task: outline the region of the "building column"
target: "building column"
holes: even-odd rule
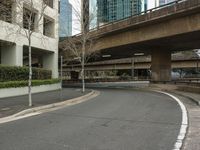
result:
[[[52,72],[52,78],[58,78],[58,53],[48,53],[50,54],[45,54],[43,57],[43,68],[46,69],[51,70]]]
[[[163,49],[159,49],[157,50],[153,50],[152,53],[151,69],[152,71],[152,79],[150,80],[154,81],[159,82],[171,81],[171,52],[168,50]]]
[[[1,51],[1,64],[11,66],[23,66],[23,46],[15,45],[14,44],[10,45],[2,46]]]

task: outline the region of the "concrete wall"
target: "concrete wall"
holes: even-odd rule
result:
[[[23,95],[27,95],[28,93],[28,87],[22,87],[20,88],[12,88],[0,89],[0,98],[11,97]],[[57,90],[61,88],[60,83],[56,83],[58,84],[44,85],[32,87],[32,93],[38,93],[42,92],[49,91]]]

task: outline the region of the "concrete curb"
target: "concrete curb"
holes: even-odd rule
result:
[[[48,112],[59,109],[69,106],[81,103],[82,102],[89,100],[99,95],[101,93],[98,91],[92,90],[90,93],[86,94],[86,95],[71,99],[56,103],[46,105],[33,108],[27,109],[13,115],[7,117],[1,118],[0,119],[0,124],[9,122],[24,118],[26,118],[32,116],[38,115],[43,113]]]
[[[187,91],[178,90],[177,86],[176,88],[175,85],[170,85],[170,87],[166,88],[165,87],[161,87],[157,86],[158,87],[154,86],[155,87],[152,86],[150,90],[152,89],[156,90],[160,90],[160,91],[172,93],[186,98],[190,100],[196,104],[196,105],[200,106],[200,101],[193,97],[189,95],[183,94],[181,94],[185,92],[188,93]],[[148,87],[147,90],[149,90]]]
[[[200,101],[196,100],[197,99],[190,97],[192,96],[187,96],[178,92],[174,91],[166,91],[180,96],[186,97],[185,98],[189,99],[199,106],[200,106]]]

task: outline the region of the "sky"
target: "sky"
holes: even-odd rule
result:
[[[79,33],[80,31],[77,29],[80,28],[80,24],[78,20],[77,22],[78,19],[73,19],[75,18],[77,17],[75,16],[77,15],[73,14],[73,18],[72,20],[73,20],[72,25],[73,25],[72,29],[73,27],[72,31],[73,29],[72,33],[73,32],[72,34],[74,35]],[[147,0],[148,5],[147,8],[150,9],[155,7],[156,4],[158,7],[159,1],[160,0]],[[82,0],[69,0],[69,1],[72,5],[74,8],[80,8],[80,3],[81,5],[80,1]],[[90,2],[95,4],[95,1],[97,0],[91,0]]]

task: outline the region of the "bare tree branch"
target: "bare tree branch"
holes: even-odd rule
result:
[[[85,72],[84,68],[86,63],[92,58],[97,57],[97,53],[95,53],[93,49],[96,41],[98,40],[93,37],[92,37],[89,31],[90,28],[94,28],[94,24],[96,17],[97,10],[94,8],[90,9],[89,6],[89,0],[81,0],[81,4],[79,0],[75,0],[76,5],[72,8],[73,10],[75,19],[73,19],[74,28],[72,28],[81,34],[76,36],[66,38],[66,40],[64,40],[60,46],[66,58],[66,60],[73,60],[79,61],[82,67],[81,71],[82,85],[83,86],[82,90],[84,93],[85,89],[85,82],[84,80]]]

